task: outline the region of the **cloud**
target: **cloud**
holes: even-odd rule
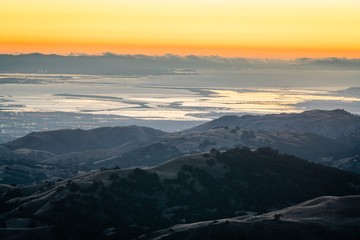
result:
[[[349,70],[360,71],[360,59],[334,58],[302,58],[291,60],[267,59],[245,58],[228,58],[216,56],[199,56],[193,55],[183,56],[168,54],[160,56],[156,55],[154,56],[137,54],[135,55],[120,55],[107,52],[100,55],[75,54],[67,55],[47,55],[38,53],[15,55],[0,55],[0,72],[11,73],[55,73],[60,74],[64,73],[75,74],[104,74],[127,75],[163,75],[182,74],[181,71],[173,71],[177,69],[188,69],[195,70],[218,69],[227,70],[242,69],[275,69],[290,70],[294,69],[343,70]]]

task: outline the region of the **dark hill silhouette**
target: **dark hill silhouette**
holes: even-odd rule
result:
[[[132,239],[140,235],[169,227],[175,224],[186,223],[233,217],[246,214],[250,211],[260,213],[293,205],[309,199],[326,195],[335,195],[340,196],[360,194],[360,176],[333,168],[312,163],[287,155],[283,155],[269,148],[261,148],[255,151],[245,148],[236,148],[223,152],[213,150],[208,153],[181,157],[151,168],[141,169],[116,169],[90,172],[69,180],[8,190],[1,198],[0,218],[4,224],[21,227],[26,220],[33,227],[45,227],[44,231],[50,231],[48,238],[101,239],[105,235],[120,239]]]

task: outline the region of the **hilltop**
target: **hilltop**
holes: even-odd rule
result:
[[[295,130],[295,131],[312,133],[323,136],[333,138],[350,134],[360,128],[360,116],[354,115],[341,109],[331,110],[332,111],[322,110],[317,110],[305,111],[301,113],[281,114],[255,115],[245,115],[240,117],[235,115],[225,116],[219,118],[196,127],[186,130],[187,131],[206,131],[218,127],[223,127],[227,126],[232,128],[237,127],[249,129],[259,129],[267,131],[282,130]]]

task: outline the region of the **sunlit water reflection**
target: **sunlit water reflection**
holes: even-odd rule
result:
[[[298,112],[320,107],[333,109],[329,103],[333,103],[333,108],[342,108],[355,113],[360,114],[360,96],[350,96],[345,92],[340,93],[336,91],[351,86],[347,85],[335,84],[329,81],[329,86],[311,86],[311,81],[307,84],[296,86],[292,83],[287,86],[283,84],[279,87],[270,86],[269,79],[263,81],[264,87],[259,87],[261,79],[249,83],[247,75],[237,77],[233,74],[213,74],[208,73],[199,75],[183,76],[148,76],[134,77],[89,75],[5,74],[0,76],[0,110],[18,112],[51,112],[55,111],[96,114],[109,114],[140,119],[165,120],[200,121],[208,120],[220,114],[233,114],[252,113],[261,114],[287,112]],[[279,78],[272,85],[278,85],[286,80]],[[228,79],[223,80],[227,75]],[[285,78],[289,76],[281,76]]]

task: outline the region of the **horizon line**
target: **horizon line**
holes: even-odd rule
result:
[[[44,53],[40,52],[18,53],[0,53],[0,56],[21,56],[32,55],[53,56],[76,57],[104,57],[117,56],[121,57],[132,56],[155,57],[165,57],[169,56],[183,58],[191,57],[208,58],[231,59],[250,59],[273,60],[285,61],[298,60],[329,60],[333,59],[340,60],[360,60],[360,56],[352,58],[346,57],[339,57],[335,56],[329,57],[305,57],[307,56],[301,57],[288,58],[266,57],[254,57],[238,56],[234,57],[230,56],[212,55],[190,54],[183,55],[171,53],[159,54],[149,54],[133,53],[135,54],[127,53],[116,53],[107,51],[109,52],[95,53],[74,52],[68,53]]]

